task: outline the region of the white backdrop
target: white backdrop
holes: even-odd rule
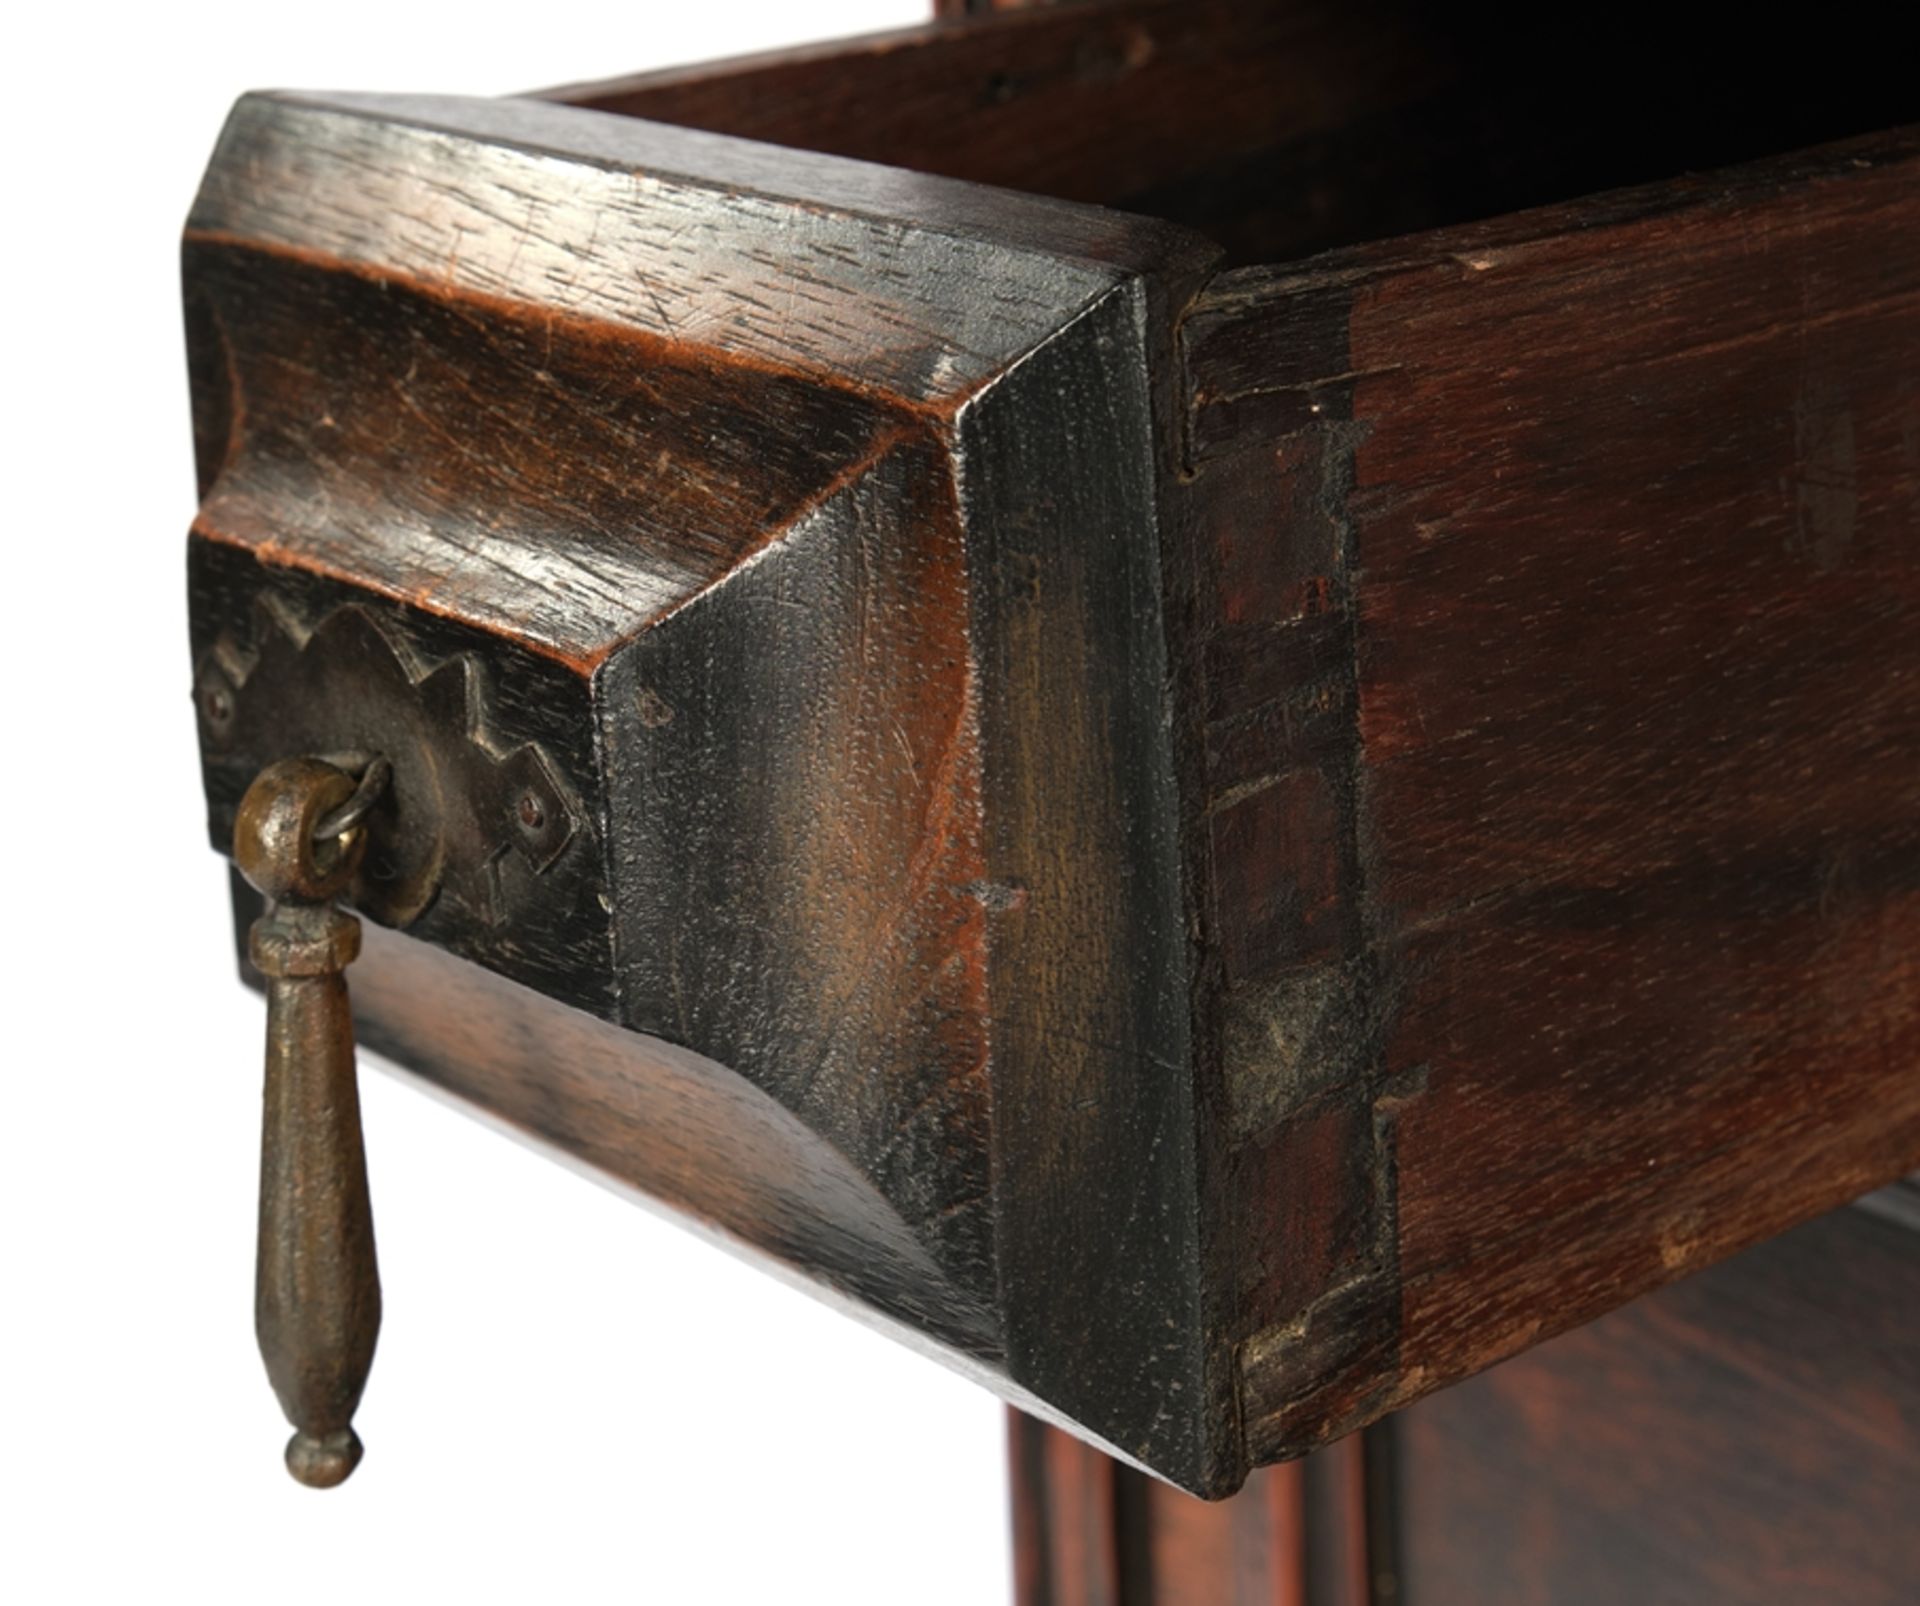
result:
[[[347,1486],[323,1494],[297,1488],[279,1465],[286,1433],[252,1345],[251,1274],[262,1011],[232,969],[222,866],[205,844],[188,691],[182,552],[193,499],[176,270],[178,229],[226,108],[243,88],[269,86],[497,93],[919,20],[925,0],[497,5],[348,0],[322,7],[190,2],[166,7],[37,7],[9,19],[5,253],[5,706],[8,718],[4,1162],[0,1597],[12,1602],[404,1601],[994,1603],[1009,1577],[1000,1409],[980,1391],[391,1076],[368,1071],[363,1096],[387,1307],[379,1354],[359,1421],[368,1458]]]

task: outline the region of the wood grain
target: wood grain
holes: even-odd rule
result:
[[[1187,323],[1195,454],[1217,557],[1207,695],[1216,895],[1239,1104],[1273,1125],[1241,1152],[1318,1232],[1289,1235],[1319,1272],[1325,1306],[1274,1293],[1297,1268],[1256,1273],[1274,1327],[1247,1348],[1248,1436],[1258,1458],[1422,1393],[1898,1174],[1920,1157],[1916,948],[1920,940],[1920,395],[1907,354],[1920,342],[1920,142],[1903,133],[1768,165],[1216,282]],[[1306,1164],[1330,1099],[1358,1105],[1343,1154]],[[1343,1212],[1361,1221],[1329,1264],[1324,1233]],[[1331,1354],[1352,1351],[1352,1384],[1328,1391]]]
[[[1916,103],[1899,52],[1860,48],[1885,33],[1885,8],[1838,0],[1815,30],[1674,28],[1670,11],[1644,4],[1610,7],[1606,17],[1506,0],[1440,8],[1387,0],[1077,0],[1065,5],[967,7],[925,27],[543,91],[573,104],[1150,214],[1204,230],[1240,262],[1268,262],[1780,152],[1913,119]]]
[[[1018,1412],[1008,1415],[1016,1584],[1019,1606],[1484,1606],[1592,1606],[1642,1599],[1660,1606],[1755,1606],[1784,1599],[1890,1603],[1909,1600],[1920,1544],[1911,1509],[1920,1485],[1920,1369],[1910,1337],[1920,1313],[1920,1182],[1886,1189],[1615,1312],[1301,1460],[1257,1471],[1238,1495],[1206,1504],[1155,1483]]]
[[[778,1263],[833,1295],[869,1307],[908,1340],[945,1349],[947,1363],[974,1369],[997,1362],[1000,1351],[992,1310],[954,1284],[907,1222],[855,1163],[775,1098],[732,1070],[697,1053],[604,1023],[417,940],[371,925],[352,981],[356,1031],[362,1041],[446,1091],[578,1163],[664,1203],[725,1241]],[[257,904],[249,889],[235,881],[236,907],[244,914]]]
[[[566,103],[703,128],[1071,199],[1113,202],[1187,174],[1210,157],[1255,150],[1366,107],[1366,96],[1385,104],[1444,68],[1422,62],[1414,40],[1362,26],[1394,15],[1388,7],[1367,6],[1346,22],[1333,6],[1127,0],[1124,4],[1044,6],[788,51],[546,91]]]
[[[1006,892],[987,947],[996,1012],[999,1265],[1002,1287],[1048,1319],[1008,1322],[1008,1344],[1024,1376],[1081,1422],[1103,1411],[1141,1427],[1102,1437],[1148,1466],[1179,1462],[1209,1469],[1189,1487],[1231,1488],[1243,1473],[1224,1403],[1228,1375],[1207,1324],[1197,1146],[1174,1138],[1201,1125],[1190,1065],[1191,986],[1156,520],[1164,436],[1157,438],[1140,328],[1153,316],[1144,293],[1109,300],[1080,321],[1082,339],[1037,353],[963,428],[974,571],[989,884]],[[1088,435],[1134,441],[1138,455],[1093,467],[1083,445]],[[1112,540],[1114,529],[1152,530],[1139,544]]]
[[[437,613],[467,619],[588,675],[623,641],[717,582],[876,459],[907,425],[881,398],[823,386],[790,369],[717,367],[708,349],[424,279],[347,271],[325,258],[195,235],[184,262],[208,336],[206,363],[229,389],[239,421],[215,444],[197,530],[210,541],[297,557],[302,568],[340,576]]]
[[[1157,1482],[1019,1411],[1008,1412],[1016,1606],[1369,1606],[1391,1598],[1390,1551],[1370,1483],[1369,1458],[1383,1454],[1384,1438],[1353,1436],[1306,1460],[1257,1471],[1237,1494],[1209,1503]]]
[[[190,221],[184,270],[203,500],[190,552],[195,654],[246,649],[265,597],[306,619],[350,601],[424,664],[469,656],[506,738],[540,749],[582,814],[567,855],[498,928],[429,909],[411,937],[374,939],[361,1030],[443,1085],[795,1267],[1117,1456],[1209,1495],[1920,1162],[1920,901],[1920,390],[1920,142],[1896,133],[1683,180],[1676,165],[1766,152],[1885,110],[1875,69],[1773,103],[1765,73],[1683,98],[1687,57],[1635,70],[1604,43],[1558,77],[1508,68],[1557,33],[1369,8],[1124,2],[974,17],[897,37],[563,96],[822,149],[827,155],[555,104],[345,96],[248,96],[229,123]],[[1181,1521],[1062,1565],[1068,1600],[1194,1571],[1215,1530]],[[1206,240],[1078,198],[1221,220],[1228,248],[1337,253],[1223,274]],[[1344,1599],[1306,1563],[1254,1557],[1249,1587]],[[207,734],[211,831],[246,779]],[[1463,227],[1460,218],[1656,175],[1666,181]],[[1148,1487],[1104,1472],[1076,1532]],[[287,716],[287,741],[352,748],[361,734]],[[1660,90],[1622,131],[1619,84]]]
[[[1558,1606],[1603,1606],[1632,1598],[1658,1606],[1759,1606],[1789,1598],[1889,1606],[1910,1600],[1920,1567],[1920,1358],[1912,1339],[1920,1314],[1920,1234],[1863,1210],[1841,1210],[1413,1407],[1392,1424],[1401,1465],[1399,1522],[1410,1606],[1504,1606],[1550,1600]]]
[[[1167,225],[550,105],[262,95],[235,109],[191,218],[185,264],[204,497],[191,548],[196,658],[246,658],[266,620],[353,605],[420,664],[463,655],[500,709],[502,739],[538,745],[581,816],[562,860],[484,931],[455,921],[444,896],[409,931],[502,981],[376,940],[359,996],[363,1035],[462,1095],[909,1325],[1008,1393],[1197,1488],[1228,1488],[1244,1473],[1225,1397],[1232,1375],[1207,1326],[1196,1170],[1194,1085],[1182,1075],[1192,1011],[1161,611],[1159,518],[1179,459],[1172,321],[1216,253]],[[298,697],[304,708],[248,726],[323,751],[370,746],[357,701]],[[202,712],[212,836],[244,776]]]

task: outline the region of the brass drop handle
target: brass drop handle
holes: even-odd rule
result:
[[[294,1431],[284,1454],[291,1475],[310,1487],[334,1487],[352,1473],[363,1451],[351,1424],[368,1376],[379,1330],[381,1300],[356,1081],[352,1023],[344,970],[360,950],[360,921],[336,907],[366,850],[366,817],[391,775],[385,760],[362,755],[284,759],[262,770],[240,804],[233,843],[236,865],[268,903],[249,933],[251,961],[267,980],[268,1008],[256,1284],[256,1333],[271,1384]]]

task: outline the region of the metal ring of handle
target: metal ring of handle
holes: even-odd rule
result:
[[[384,755],[352,753],[327,755],[325,761],[351,774],[359,772],[357,788],[348,800],[318,821],[313,832],[315,841],[333,840],[343,836],[361,822],[385,793],[392,776],[392,765]]]

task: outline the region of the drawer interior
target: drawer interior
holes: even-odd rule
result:
[[[1826,7],[1818,29],[1701,25],[1682,6],[1597,12],[1505,4],[1430,9],[1397,1],[1124,0],[989,14],[888,35],[551,91],[544,98],[1168,218],[1213,236],[1236,264],[1273,261],[1742,162],[1913,120],[1915,83],[1871,6]]]

